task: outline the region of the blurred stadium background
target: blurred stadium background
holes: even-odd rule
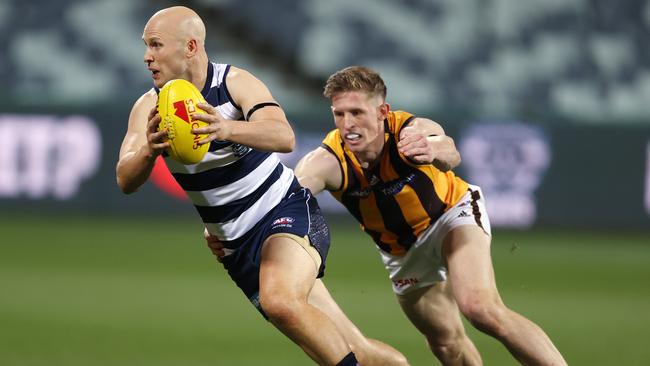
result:
[[[208,28],[207,49],[214,60],[247,68],[265,81],[288,114],[298,134],[297,152],[283,156],[290,166],[332,127],[327,101],[319,95],[326,76],[346,65],[361,64],[376,68],[386,80],[391,105],[440,121],[455,139],[464,159],[458,174],[484,187],[494,228],[493,254],[498,283],[506,303],[543,326],[572,365],[650,365],[650,290],[650,92],[650,0],[441,0],[271,1],[195,0],[183,2],[201,14]],[[204,246],[197,217],[160,168],[138,194],[124,197],[115,185],[114,168],[132,102],[152,85],[142,59],[141,31],[150,14],[175,2],[161,1],[95,0],[1,0],[0,9],[0,135],[0,355],[0,365],[298,365],[311,364],[301,352],[257,315]],[[399,310],[374,247],[333,200],[321,197],[332,225],[333,243],[326,282],[345,311],[369,335],[386,341],[403,351],[414,365],[436,364],[420,337]],[[487,366],[516,364],[498,343],[471,330]]]

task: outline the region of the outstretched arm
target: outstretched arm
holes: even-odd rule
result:
[[[302,186],[308,188],[315,195],[324,190],[334,191],[340,189],[343,179],[338,160],[334,155],[322,147],[318,147],[304,156],[298,163],[294,170],[297,178]]]
[[[215,140],[227,140],[260,150],[280,152],[291,152],[295,145],[294,133],[283,110],[275,101],[265,84],[245,70],[232,67],[225,81],[231,96],[236,104],[240,106],[245,116],[249,116],[248,123],[224,119],[216,109],[208,104],[198,104],[200,108],[206,110],[207,114],[195,114],[192,118],[204,121],[211,125],[205,127],[194,129],[194,133],[210,135],[199,142],[203,144]]]
[[[166,140],[166,131],[157,131],[160,118],[156,111],[157,94],[152,90],[142,96],[133,106],[129,119],[128,128],[120,150],[116,171],[117,182],[121,190],[128,194],[136,191],[149,177],[156,158],[169,144]]]
[[[429,119],[423,118],[415,118],[410,124],[402,129],[398,145],[399,151],[416,164],[432,164],[442,171],[448,171],[458,166],[461,161],[461,157],[455,146],[453,139],[446,135],[442,127],[437,123]]]

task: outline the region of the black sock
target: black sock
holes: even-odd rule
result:
[[[351,352],[345,356],[336,366],[359,366],[359,364],[353,352]]]

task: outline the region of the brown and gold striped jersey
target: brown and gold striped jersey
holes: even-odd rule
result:
[[[380,162],[370,169],[363,169],[352,152],[345,145],[337,128],[331,131],[323,141],[322,146],[337,157],[343,178],[341,188],[331,192],[361,224],[363,230],[370,235],[378,246],[383,250],[394,255],[404,255],[420,234],[434,222],[450,207],[457,203],[468,190],[468,184],[451,171],[443,172],[430,164],[416,164],[398,152],[397,145],[400,131],[415,117],[408,112],[394,110],[384,122],[385,132],[385,146],[379,158]]]

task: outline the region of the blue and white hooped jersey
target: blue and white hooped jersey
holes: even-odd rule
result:
[[[233,241],[243,236],[283,199],[294,181],[294,172],[282,164],[276,154],[257,150],[227,141],[212,141],[207,154],[198,164],[184,165],[164,154],[164,159],[170,171],[176,180],[185,191],[198,211],[209,232],[223,241]],[[231,65],[209,62],[205,87],[200,91],[208,103],[216,107],[224,118],[232,120],[240,120],[245,123],[242,110],[232,99],[224,82]]]

